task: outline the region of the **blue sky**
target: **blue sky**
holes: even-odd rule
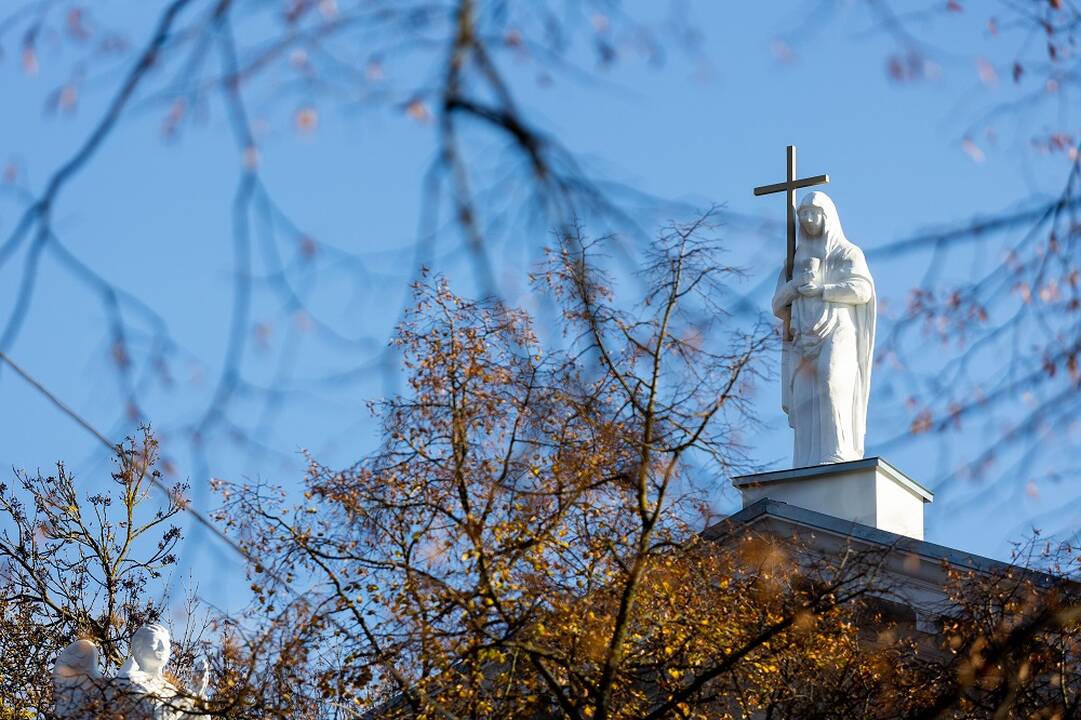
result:
[[[783,180],[785,144],[798,144],[800,174],[827,173],[849,239],[869,250],[928,228],[1001,211],[1034,194],[1058,192],[1070,166],[1063,155],[1039,156],[1029,150],[1030,137],[1044,131],[1039,112],[1009,115],[989,126],[979,122],[985,109],[1017,96],[1008,79],[1016,39],[991,35],[979,10],[939,15],[912,28],[926,42],[929,76],[910,84],[892,81],[886,68],[897,42],[856,4],[690,2],[684,7],[702,36],[702,57],[671,50],[660,67],[633,57],[602,70],[579,57],[596,80],[537,83],[534,65],[508,65],[523,110],[577,154],[589,170],[655,196],[700,208],[717,202],[735,214],[777,223],[784,215],[780,199],[752,197],[752,186]],[[199,468],[181,440],[183,426],[207,404],[227,337],[230,281],[230,205],[241,163],[220,106],[212,104],[199,125],[164,143],[159,129],[168,106],[143,101],[63,195],[56,211],[56,227],[71,250],[96,271],[154,307],[184,350],[170,369],[176,385],[149,393],[142,409],[159,430],[178,477],[190,477],[203,508],[214,504]],[[399,107],[337,105],[301,91],[252,94],[251,111],[260,126],[260,169],[277,204],[317,242],[364,254],[366,270],[327,260],[327,272],[304,281],[312,309],[348,333],[383,342],[404,297],[402,268],[417,234],[423,177],[434,152],[434,127],[408,117]],[[256,477],[294,487],[301,477],[300,447],[330,464],[348,464],[372,447],[376,436],[365,403],[392,388],[385,370],[366,366],[377,346],[330,352],[295,323],[283,322],[273,300],[260,297],[246,347],[251,377],[269,385],[282,381],[282,366],[298,379],[333,371],[356,371],[360,382],[291,394],[260,451],[233,444],[224,430],[211,439],[211,477]],[[34,304],[11,355],[73,407],[115,438],[131,430],[115,382],[100,302],[47,258]],[[44,113],[48,95],[68,78],[75,58],[70,49],[43,50],[36,75],[25,73],[9,37],[0,67],[0,162],[14,162],[35,191],[85,136],[129,58],[90,70],[75,113]],[[44,469],[60,458],[89,483],[105,483],[105,463],[93,440],[14,375],[0,371],[0,465]],[[928,540],[1001,558],[1032,521],[1072,494],[1061,488],[1021,495],[972,485],[955,489],[927,508]],[[948,438],[931,438],[890,448],[888,460],[930,488],[982,440],[976,425]],[[912,422],[900,379],[885,365],[874,378],[867,454]],[[769,239],[735,222],[721,232],[734,260],[750,270],[745,292],[772,276],[783,258],[784,236]],[[755,457],[780,468],[791,452],[774,382],[757,389],[756,406],[768,430],[756,439]],[[877,263],[871,259],[886,319],[927,270],[927,257],[911,256]],[[530,264],[522,244],[508,243],[495,262],[511,301],[531,306],[524,275]],[[185,566],[208,586],[235,567],[222,550],[205,542],[186,548]],[[144,29],[156,3],[109,2],[101,12],[125,26]],[[0,267],[0,310],[10,308],[21,265]],[[953,259],[961,278],[976,263],[994,262],[999,250],[983,247]],[[451,255],[440,265],[464,293],[472,289],[464,260]],[[10,233],[21,204],[10,192],[0,197],[0,234]],[[318,127],[310,134],[296,132],[295,112],[309,105],[318,109]],[[389,80],[425,71],[415,60],[385,64]],[[648,227],[676,214],[672,207],[635,210]],[[718,487],[717,509],[734,509],[738,501],[731,488]],[[634,3],[635,13],[664,18],[656,3]],[[240,400],[246,418],[262,411],[256,404]],[[935,350],[912,364],[934,366]],[[991,492],[996,502],[973,502]],[[768,295],[754,295],[766,311]]]

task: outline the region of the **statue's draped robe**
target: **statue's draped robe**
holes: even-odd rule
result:
[[[813,191],[800,206],[817,205],[825,215],[824,231],[817,239],[807,236],[802,229],[794,261],[793,277],[798,279],[812,257],[820,261],[819,278],[824,288],[821,296],[805,297],[798,294],[792,304],[792,341],[784,340],[782,350],[782,406],[794,431],[793,467],[801,467],[863,458],[867,406],[869,394],[876,320],[876,301],[874,285],[862,251],[845,239],[834,203],[823,193]],[[782,267],[773,301],[773,312],[783,318],[784,308],[780,291],[786,281]]]
[[[129,658],[112,680],[111,711],[124,716],[125,720],[206,720],[207,716],[197,711],[194,697],[180,694],[175,686],[159,674],[153,674],[141,671],[133,658]]]
[[[54,679],[54,698],[55,716],[64,720],[94,720],[101,716],[101,712],[105,705],[105,682],[85,675],[77,678]]]
[[[175,688],[161,677],[141,671],[132,657],[121,667],[112,683],[113,695],[113,711],[121,714],[128,720],[171,720],[173,714],[165,704],[172,701],[176,694]]]
[[[112,683],[113,691],[113,711],[123,714],[126,720],[205,720],[206,716],[197,712],[192,697],[180,695],[176,687],[159,674],[153,674],[140,670],[135,658],[129,658],[127,662],[121,667]]]

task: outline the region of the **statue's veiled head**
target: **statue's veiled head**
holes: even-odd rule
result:
[[[822,208],[816,205],[802,205],[797,212],[800,224],[805,234],[811,237],[820,237],[825,227],[825,214]]]
[[[171,643],[169,631],[163,625],[151,624],[139,628],[132,639],[131,648],[131,653],[139,669],[150,674],[158,674],[167,663],[171,652]]]
[[[824,237],[829,244],[844,239],[836,207],[828,195],[819,191],[814,191],[809,193],[804,197],[797,210],[797,214],[803,235],[812,238]]]
[[[98,661],[99,652],[97,647],[91,640],[81,639],[70,644],[62,650],[57,659],[54,668],[54,677],[59,681],[73,680],[85,677],[96,678],[100,676]]]

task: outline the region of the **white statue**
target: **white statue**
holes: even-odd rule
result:
[[[783,267],[772,302],[773,313],[781,318],[790,302],[793,340],[784,339],[782,354],[782,404],[795,435],[793,467],[802,467],[860,459],[864,456],[864,442],[876,323],[876,300],[874,284],[861,250],[845,238],[834,203],[825,193],[809,192],[797,210],[800,232],[793,267],[793,279],[786,282]]]
[[[176,686],[163,676],[163,670],[169,659],[171,651],[171,643],[169,631],[161,625],[151,624],[139,628],[132,638],[131,655],[118,671],[112,682],[113,712],[119,711],[130,720],[173,720],[177,718],[197,718],[202,716],[193,714],[194,704],[189,697],[183,697]],[[197,696],[204,699],[209,677],[207,662],[203,658],[196,672]]]
[[[98,659],[99,653],[97,646],[93,642],[84,639],[75,641],[62,650],[54,664],[53,675],[55,695],[55,715],[66,720],[90,720],[101,716],[105,698],[105,686],[101,676]]]

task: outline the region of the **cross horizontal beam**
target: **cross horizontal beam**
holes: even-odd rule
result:
[[[754,188],[753,195],[758,196],[769,194],[829,183],[829,175],[820,175],[789,182],[783,182]]]

